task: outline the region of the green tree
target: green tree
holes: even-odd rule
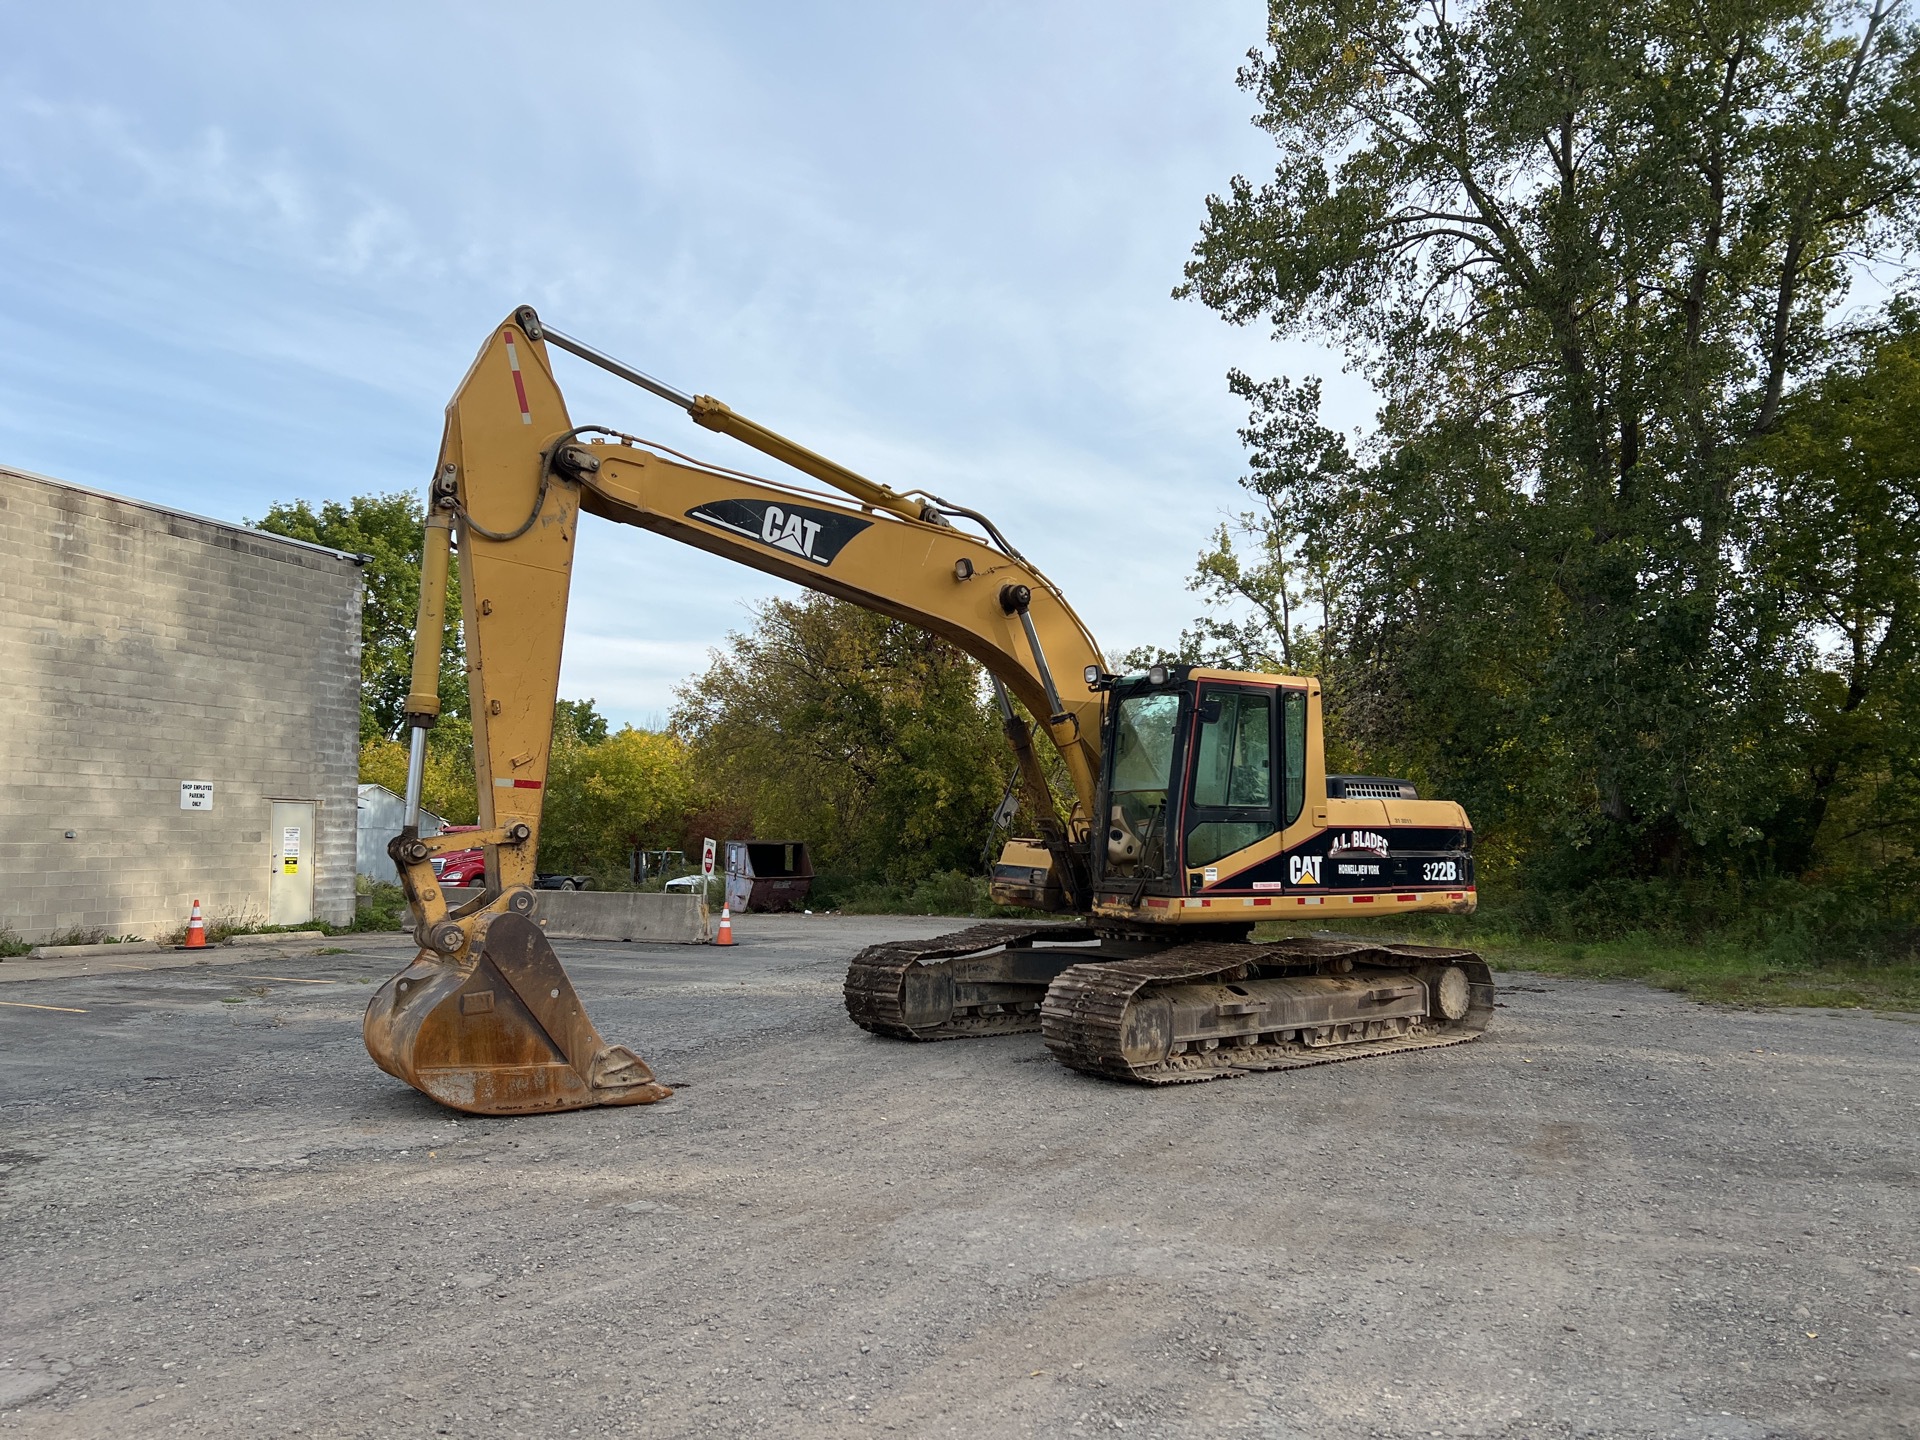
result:
[[[556,703],[553,754],[546,793],[541,853],[543,868],[558,870],[620,869],[624,862],[605,858],[623,856],[630,845],[622,837],[628,828],[653,826],[659,803],[677,814],[687,806],[674,781],[664,802],[648,793],[644,772],[630,764],[632,743],[609,733],[609,726],[592,701],[561,700]],[[421,800],[426,809],[454,824],[476,823],[477,807],[470,722],[462,716],[445,717],[431,730]],[[404,795],[409,749],[404,741],[377,736],[362,742],[359,778]],[[623,800],[620,792],[623,774],[637,789]],[[648,844],[665,844],[648,828]],[[621,743],[603,756],[596,752],[615,741]]]
[[[556,701],[554,728],[555,744],[576,743],[589,746],[602,744],[608,740],[610,731],[608,719],[599,713],[592,698],[580,701],[563,699]]]
[[[560,702],[571,723],[584,715],[599,722],[579,729],[557,725],[542,816],[539,863],[542,871],[610,875],[625,873],[634,847],[666,848],[680,843],[696,796],[685,744],[673,735],[624,727],[609,737],[604,719],[597,717],[590,702]]]
[[[846,879],[910,883],[936,872],[973,869],[1012,764],[978,666],[953,646],[911,626],[816,593],[798,599],[769,601],[757,608],[752,631],[734,634],[706,671],[680,688],[672,728],[688,741],[697,770],[714,789],[743,803],[757,837],[809,841],[820,873]]]
[[[1605,871],[1647,873],[1765,852],[1766,795],[1796,763],[1788,717],[1803,636],[1757,593],[1740,528],[1753,503],[1751,449],[1780,426],[1787,398],[1831,363],[1843,338],[1832,323],[1858,255],[1905,257],[1920,227],[1920,46],[1889,0],[1852,3],[1639,0],[1602,8],[1559,0],[1439,7],[1399,0],[1271,0],[1267,42],[1240,73],[1280,154],[1272,180],[1213,197],[1182,289],[1234,321],[1335,339],[1383,397],[1379,434],[1362,462],[1339,472],[1263,466],[1270,512],[1284,521],[1262,563],[1290,554],[1330,579],[1322,603],[1330,702],[1362,748],[1443,782],[1482,814],[1530,834],[1525,847],[1569,878]],[[1296,390],[1240,382],[1259,429],[1318,424]]]
[[[1783,403],[1781,424],[1757,450],[1748,535],[1762,599],[1769,615],[1798,638],[1804,652],[1788,723],[1799,747],[1799,776],[1774,832],[1782,868],[1797,873],[1818,860],[1829,870],[1896,870],[1911,880],[1920,838],[1920,439],[1920,310],[1896,305],[1890,334],[1864,342],[1849,360]]]
[[[363,556],[361,741],[377,738],[403,739],[405,699],[410,689],[414,628],[417,620],[424,511],[419,497],[405,493],[358,496],[346,502],[329,501],[315,506],[303,500],[274,505],[254,526],[265,531]],[[443,643],[440,683],[443,714],[459,718],[466,715],[466,676],[459,621],[457,556],[450,570],[448,623]]]
[[[463,721],[447,721],[436,727],[429,747],[423,779],[422,807],[451,824],[474,824],[477,819],[477,801],[470,747],[470,732]],[[406,743],[377,736],[364,741],[359,754],[359,781],[382,785],[396,794],[404,796],[409,752]]]
[[[1345,439],[1320,424],[1318,381],[1257,383],[1236,369],[1228,376],[1234,392],[1255,405],[1254,421],[1240,434],[1249,451],[1253,471],[1239,482],[1256,505],[1216,529],[1211,548],[1203,552],[1187,588],[1202,595],[1208,606],[1167,656],[1139,651],[1143,664],[1159,657],[1249,671],[1313,672],[1320,667],[1343,582],[1340,551],[1327,545],[1327,526],[1311,523],[1316,498],[1333,494],[1355,466]]]

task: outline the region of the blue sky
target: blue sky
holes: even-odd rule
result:
[[[491,325],[518,304],[683,389],[702,392],[900,489],[920,485],[986,512],[1058,581],[1108,650],[1173,640],[1196,606],[1183,583],[1208,532],[1236,503],[1241,412],[1223,384],[1226,369],[1326,376],[1329,420],[1350,427],[1368,418],[1368,394],[1326,351],[1226,326],[1208,311],[1170,298],[1210,191],[1271,165],[1233,71],[1264,28],[1260,4],[615,4],[47,5],[0,1],[0,286],[11,342],[0,349],[0,462],[232,520],[258,516],[277,500],[423,488],[438,444],[441,408]],[[583,534],[562,688],[622,720],[658,724],[678,683],[780,583],[653,536],[599,524]],[[772,464],[692,426],[670,408],[561,355],[572,412],[751,470]]]

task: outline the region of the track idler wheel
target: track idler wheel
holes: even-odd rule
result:
[[[367,1051],[381,1068],[448,1107],[482,1116],[546,1113],[599,1106],[652,1103],[670,1095],[643,1060],[625,1047],[607,1044],[593,1025],[543,931],[524,915],[506,914],[491,921],[477,962],[468,968],[424,950],[406,970],[388,980],[372,998],[363,1024]]]

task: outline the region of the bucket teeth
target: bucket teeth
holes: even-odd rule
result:
[[[597,1093],[644,1089],[655,1093],[623,1103],[639,1103],[663,1098],[672,1092],[658,1084],[650,1067],[636,1054],[625,1046],[605,1046],[594,1055],[589,1067],[588,1082]]]
[[[650,1103],[670,1095],[643,1060],[626,1047],[608,1045],[594,1026],[545,935],[530,919],[509,913],[492,921],[478,960],[467,968],[426,951],[372,996],[363,1027],[368,1051],[379,1066],[441,1103],[469,1113],[495,1115],[542,1113],[607,1105]]]

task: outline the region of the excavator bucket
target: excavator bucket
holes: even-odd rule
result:
[[[381,1068],[450,1108],[483,1116],[546,1113],[599,1106],[643,1104],[666,1098],[673,1092],[657,1082],[647,1064],[626,1047],[608,1045],[595,1028],[542,930],[523,915],[505,914],[490,923],[477,962],[465,965],[423,951],[408,968],[386,982],[370,1001],[363,1026],[367,1050]]]

